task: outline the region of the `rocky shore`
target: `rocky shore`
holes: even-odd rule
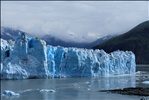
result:
[[[115,93],[127,95],[131,95],[144,96],[149,96],[149,88],[135,87],[131,87],[129,88],[120,89],[108,90],[101,90],[98,92],[104,92]]]

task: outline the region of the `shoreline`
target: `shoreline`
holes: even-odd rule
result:
[[[149,88],[135,87],[130,87],[128,88],[119,89],[107,90],[100,90],[97,92],[103,92],[114,93],[126,95],[130,95],[143,96],[149,96]]]
[[[138,64],[137,66],[136,64],[136,72],[139,71],[149,71],[149,65],[142,65]]]

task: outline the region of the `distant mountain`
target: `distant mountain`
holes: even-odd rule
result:
[[[118,35],[115,34],[113,35],[108,35],[98,39],[97,40],[86,45],[85,48],[92,48],[92,47],[102,43]]]
[[[1,38],[2,38],[6,40],[10,40],[10,39],[14,41],[18,36],[19,34],[18,33],[23,31],[12,29],[14,28],[5,27],[1,27]]]
[[[82,43],[70,42],[66,42],[62,40],[57,38],[50,35],[46,35],[40,38],[44,40],[45,40],[47,44],[54,46],[59,46],[57,45],[61,46],[66,47],[71,47],[86,48],[92,48],[92,46],[94,46],[107,40],[115,36],[116,35],[108,35],[104,37],[100,38],[93,42],[89,43]],[[20,32],[24,32],[23,31],[14,29],[13,28],[5,27],[1,27],[1,38],[3,38],[5,40],[10,40],[10,39],[14,41],[18,36],[19,31]],[[30,34],[25,32],[29,37],[30,35]]]
[[[75,47],[82,48],[86,45],[88,44],[86,43],[82,43],[70,42],[66,42],[62,40],[57,38],[50,35],[46,35],[43,37],[41,38],[46,41],[47,44],[54,46],[58,46],[59,44],[59,46],[68,47]]]
[[[58,46],[69,47],[73,47],[84,48],[88,48],[89,49],[93,47],[91,46],[94,46],[107,40],[115,36],[116,35],[108,35],[104,37],[100,38],[93,42],[89,43],[82,43],[70,42],[66,42],[62,40],[49,35],[47,35],[42,38],[42,39],[46,41],[48,45],[49,44],[53,46],[57,46],[60,45]]]
[[[138,25],[126,33],[123,34],[110,39],[98,45],[93,47],[93,49],[102,49],[109,53],[110,52],[117,50],[128,50],[134,52],[136,56],[136,63],[139,64],[149,64],[149,21],[146,21]]]

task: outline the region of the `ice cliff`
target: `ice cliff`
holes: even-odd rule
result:
[[[83,49],[75,48],[67,48],[61,47],[59,46],[55,47],[48,45],[46,47],[46,42],[37,38],[32,38],[26,37],[25,33],[20,33],[19,37],[15,40],[15,42],[12,41],[8,41],[1,39],[1,69],[0,76],[1,74],[1,79],[15,79],[36,78],[40,78],[61,77],[95,77],[116,75],[129,74],[135,73],[136,64],[135,61],[135,55],[130,51],[116,51],[109,54],[108,54],[102,50]]]

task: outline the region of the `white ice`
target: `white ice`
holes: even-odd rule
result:
[[[81,49],[77,48],[69,48],[59,47],[61,46],[54,47],[50,45],[46,45],[46,42],[37,38],[28,38],[23,32],[16,40],[15,42],[12,42],[1,39],[2,42],[1,47],[1,69],[0,76],[1,74],[1,79],[19,79],[34,78],[65,77],[100,77],[105,76],[103,77],[108,77],[111,75],[117,75],[130,74],[135,73],[136,68],[135,57],[134,53],[130,51],[120,51],[118,50],[113,52],[109,54],[107,53],[103,50]]]
[[[3,95],[6,96],[19,96],[21,94],[17,93],[16,93],[12,91],[8,90],[4,90]]]
[[[141,83],[145,84],[149,84],[149,81],[144,81]]]

